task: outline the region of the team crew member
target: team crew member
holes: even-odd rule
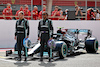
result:
[[[47,45],[47,44],[48,40],[52,39],[53,35],[53,29],[52,22],[49,18],[48,20],[48,16],[47,12],[43,12],[42,16],[43,14],[43,19],[39,22],[38,29],[38,38],[40,41],[41,46],[40,53],[41,58],[40,61],[43,61],[43,57],[44,45]],[[49,61],[51,61],[50,56],[50,48],[47,46],[48,50],[49,57]]]
[[[65,15],[65,20],[69,19],[68,18],[68,9],[66,9],[65,11],[66,17]]]
[[[4,19],[11,20],[12,19],[11,15],[12,17],[12,13],[11,4],[9,2],[7,5],[7,9],[6,7],[3,11],[3,17]],[[6,16],[11,16],[9,17],[4,17]]]
[[[29,20],[32,19],[28,16],[31,16],[31,13],[29,9],[28,10],[28,5],[25,5],[24,14],[25,17],[26,15],[25,19]]]
[[[33,19],[36,20],[38,19],[38,7],[36,6],[34,6],[33,15]]]
[[[21,11],[23,11],[23,6],[20,6],[20,11],[19,9],[16,13],[16,17],[17,16],[19,15],[17,14]],[[20,19],[17,17],[16,18],[16,19]]]
[[[59,7],[57,6],[55,6],[55,10],[53,12],[52,10],[52,15],[50,16],[56,17],[54,16],[58,17],[56,16],[60,17],[60,12],[58,10]],[[59,18],[53,18],[53,20],[59,20]]]
[[[42,19],[42,11],[40,11],[39,14],[39,19]],[[44,4],[43,6],[43,12],[47,11],[46,10],[46,6]]]
[[[95,19],[94,15],[95,17],[94,13],[93,9],[94,10],[93,8],[89,8],[88,10],[87,8],[87,20],[94,20]]]
[[[75,16],[82,16],[83,14],[80,7],[77,5],[75,7]],[[76,20],[80,20],[80,18],[75,18]]]
[[[24,19],[24,13],[25,12],[21,11],[18,13],[19,19],[18,21],[17,19],[16,26],[15,39],[16,40],[17,38],[17,42],[18,54],[19,58],[18,56],[18,61],[21,61],[21,51],[23,47],[25,52],[25,48],[23,46],[23,40],[26,36],[27,39],[29,36],[29,24],[28,20]],[[27,32],[27,33],[26,34],[26,32]]]

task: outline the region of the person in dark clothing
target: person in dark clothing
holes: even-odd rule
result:
[[[75,15],[76,17],[79,16],[83,16],[83,14],[81,10],[82,10],[77,4],[75,7]],[[75,20],[80,20],[80,18],[75,18],[77,19]]]
[[[24,19],[24,12],[22,11],[21,10],[18,14],[19,18],[20,19],[16,21],[15,31],[16,29],[15,34],[15,40],[17,40],[17,44],[18,52],[18,59],[16,60],[21,61],[21,51],[23,47],[25,53],[25,47],[23,45],[23,40],[24,38],[28,38],[29,36],[29,24],[28,20]]]
[[[41,47],[40,52],[40,57],[41,55],[40,61],[43,61],[43,57],[44,45],[47,45],[48,39],[49,40],[51,40],[53,36],[53,27],[52,22],[49,18],[48,20],[48,13],[46,12],[47,11],[43,12],[42,16],[43,14],[43,19],[39,21],[38,28],[38,38],[40,41],[41,46],[40,49]],[[49,63],[51,61],[50,54],[50,48],[47,46],[48,50],[49,58]]]

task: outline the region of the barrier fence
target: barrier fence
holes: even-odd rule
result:
[[[86,20],[88,19],[87,14],[88,14],[87,11],[88,8],[93,8],[93,12],[94,16],[93,16],[95,20],[97,13],[96,14],[97,10],[96,12],[97,8],[96,10],[97,7],[99,11],[100,9],[100,0],[0,0],[0,19],[5,19],[3,18],[8,16],[6,16],[2,16],[4,15],[2,14],[4,9],[7,7],[7,3],[10,3],[11,5],[11,7],[10,7],[12,11],[12,15],[9,16],[10,17],[12,17],[12,19],[16,19],[17,16],[16,13],[19,9],[20,11],[20,6],[23,6],[24,13],[26,8],[27,11],[28,10],[30,11],[28,12],[26,12],[25,15],[26,18],[28,18],[28,20],[36,20],[41,19],[41,11],[45,11],[46,10],[48,12],[49,16],[50,19],[55,20],[76,20],[74,19],[82,20]],[[37,13],[38,11],[38,15],[35,13],[34,15],[34,6],[37,6],[38,8]],[[76,6],[78,6],[79,12],[78,16],[76,13],[77,12],[76,10]],[[55,13],[54,9],[55,11],[55,6],[58,6],[58,9]],[[47,6],[46,7],[46,9],[43,9],[43,5]],[[28,9],[26,7],[26,3],[28,5]],[[80,13],[80,10],[82,12],[82,16]],[[100,19],[100,15],[99,18],[96,20],[99,20]]]

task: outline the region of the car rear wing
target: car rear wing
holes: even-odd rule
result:
[[[88,29],[80,29],[79,31],[78,29],[78,34],[80,34],[90,36],[92,35],[92,31]]]
[[[80,34],[90,36],[92,36],[92,31],[89,29],[66,29],[67,32],[73,32],[75,34]]]

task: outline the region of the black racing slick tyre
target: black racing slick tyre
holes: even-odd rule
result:
[[[89,39],[85,41],[85,45],[87,53],[96,53],[98,49],[98,41],[96,39],[90,40],[92,39]]]
[[[68,49],[66,43],[63,43],[59,52],[60,59],[64,59],[67,55]]]

